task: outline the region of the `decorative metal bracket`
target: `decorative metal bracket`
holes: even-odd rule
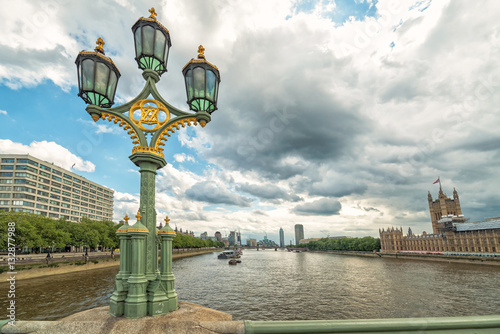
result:
[[[171,134],[182,127],[200,124],[203,128],[211,119],[210,115],[205,112],[198,112],[194,114],[180,110],[171,105],[161,96],[156,87],[156,84],[159,80],[159,76],[153,70],[144,70],[143,75],[146,80],[146,83],[142,91],[132,100],[120,106],[112,108],[104,108],[94,105],[89,105],[86,109],[96,123],[99,119],[111,121],[126,130],[134,145],[131,153],[144,152],[151,153],[164,158],[163,149],[164,143]],[[148,139],[145,135],[149,133],[152,134],[148,144]],[[177,117],[171,118],[172,113]],[[149,98],[151,95],[153,99]]]

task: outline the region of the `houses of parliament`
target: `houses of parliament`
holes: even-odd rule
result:
[[[461,209],[459,196],[456,190],[453,191],[453,198],[449,198],[440,187],[438,198],[433,200],[431,193],[428,194],[428,201],[433,232],[429,234],[423,231],[422,235],[415,235],[409,227],[407,235],[403,235],[403,228],[391,228],[379,230],[381,246],[381,251],[390,253],[403,252],[434,252],[439,253],[443,252],[476,253],[500,253],[500,217],[487,219],[488,220],[477,222],[469,222],[462,213]]]

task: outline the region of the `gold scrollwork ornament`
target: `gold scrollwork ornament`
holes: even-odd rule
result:
[[[130,109],[129,112],[129,117],[133,123],[137,125],[143,131],[152,133],[157,130],[171,118],[170,113],[168,109],[159,101],[152,99],[146,99],[137,101]],[[135,118],[134,113],[140,109],[140,119]],[[159,121],[160,117],[160,113],[165,113],[165,120]],[[143,126],[147,125],[148,127]]]

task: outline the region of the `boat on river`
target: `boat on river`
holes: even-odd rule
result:
[[[236,259],[233,259],[229,260],[229,265],[236,265],[238,263]]]
[[[241,257],[240,253],[236,252],[232,250],[226,250],[228,251],[224,251],[218,255],[218,259],[228,259],[237,258]]]

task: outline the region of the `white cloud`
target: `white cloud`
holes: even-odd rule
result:
[[[66,148],[54,142],[44,141],[39,141],[41,142],[34,141],[28,145],[25,145],[21,143],[17,143],[7,139],[0,139],[0,152],[11,154],[30,154],[38,158],[57,165],[63,168],[70,170],[74,163],[75,166],[71,169],[88,172],[94,172],[95,166],[92,162],[87,161],[72,153]]]
[[[7,111],[3,110],[0,110],[0,114],[7,115]]]
[[[193,156],[183,153],[179,153],[181,154],[174,154],[174,158],[176,161],[181,163],[185,161],[195,162],[195,160]]]

